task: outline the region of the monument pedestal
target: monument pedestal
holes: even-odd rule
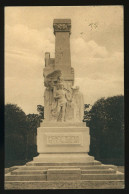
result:
[[[42,126],[37,129],[37,150],[39,154],[39,156],[35,157],[33,161],[35,162],[52,163],[63,163],[76,163],[74,162],[80,163],[91,162],[95,159],[94,158],[88,155],[90,142],[89,128],[85,126],[85,123],[79,123],[75,124],[77,123],[58,123],[60,124],[54,123],[43,123]]]
[[[23,166],[17,167],[10,173],[5,176],[5,189],[68,189],[120,189],[124,188],[124,174],[115,170],[113,165],[103,165],[98,161],[94,160],[94,157],[88,155],[90,142],[89,129],[82,123],[47,123],[43,122],[37,131],[37,145],[39,156],[34,157],[33,161],[27,163]]]

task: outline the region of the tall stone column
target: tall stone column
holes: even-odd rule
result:
[[[71,61],[70,46],[70,42],[71,26],[71,20],[69,19],[54,19],[53,25],[55,37],[55,66],[71,67]]]
[[[71,60],[70,43],[71,25],[71,20],[69,19],[54,19],[53,25],[55,38],[55,69],[60,70],[62,73],[62,75],[67,84],[67,81],[71,82],[72,86],[74,83],[74,70],[71,66]]]

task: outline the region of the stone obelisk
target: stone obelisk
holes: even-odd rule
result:
[[[93,161],[94,158],[88,155],[90,142],[89,129],[90,128],[86,127],[82,120],[83,120],[84,109],[83,95],[79,91],[79,87],[74,87],[74,70],[71,66],[70,42],[71,26],[71,19],[54,19],[53,25],[55,38],[55,58],[51,58],[49,52],[45,52],[45,67],[43,72],[44,78],[44,84],[46,88],[44,95],[44,113],[45,117],[39,128],[37,130],[37,145],[39,156],[34,158],[34,162],[52,163],[61,162],[65,163],[69,162],[72,163],[74,162],[81,163],[89,161]]]

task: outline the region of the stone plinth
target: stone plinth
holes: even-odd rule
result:
[[[79,153],[81,152],[86,153],[84,152],[88,153],[89,151],[90,138],[89,133],[89,128],[87,127],[78,127],[74,126],[68,127],[62,127],[57,126],[59,127],[39,127],[37,130],[37,148],[38,153]]]
[[[57,162],[82,162],[80,163],[88,162],[92,162],[94,158],[88,155],[90,142],[89,129],[88,127],[84,127],[82,123],[81,122],[80,127],[78,122],[77,126],[71,122],[71,125],[67,123],[64,123],[57,125],[57,123],[53,123],[48,124],[44,123],[44,127],[39,127],[37,130],[37,150],[39,154],[39,156],[34,158],[34,162],[44,162],[44,163],[48,162],[52,163]]]

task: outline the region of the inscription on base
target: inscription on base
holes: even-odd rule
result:
[[[68,144],[80,145],[82,143],[82,139],[80,135],[69,135],[65,134],[61,135],[62,134],[59,135],[55,134],[51,135],[53,134],[49,135],[47,133],[47,144],[49,145]]]

